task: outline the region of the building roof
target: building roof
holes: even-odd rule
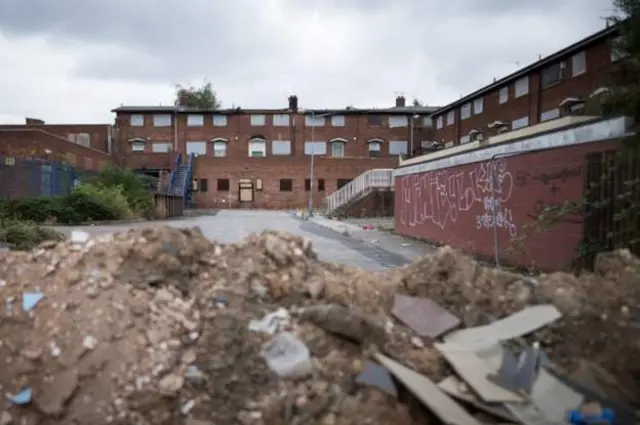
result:
[[[235,114],[268,113],[279,114],[292,113],[291,109],[255,109],[231,108],[203,110],[204,109],[170,106],[121,106],[110,111],[116,113],[194,113],[201,114],[205,113],[228,114]],[[421,106],[419,107],[408,106],[404,107],[376,108],[353,108],[349,107],[341,109],[306,109],[300,108],[299,112],[305,114],[314,114],[319,115],[324,114],[331,115],[336,114],[347,115],[370,114],[393,114],[408,115],[412,114],[429,115],[440,108],[436,106]]]
[[[554,63],[560,59],[577,52],[592,44],[600,41],[618,33],[619,29],[619,25],[612,25],[581,40],[552,54],[537,61],[521,69],[516,72],[494,82],[451,103],[436,110],[433,115],[438,115],[466,103],[479,96],[499,88],[518,79],[531,74],[531,73]]]

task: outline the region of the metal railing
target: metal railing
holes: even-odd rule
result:
[[[392,188],[394,183],[393,169],[374,169],[364,172],[346,185],[326,197],[327,213],[332,213],[337,209],[358,197],[374,189],[379,189]]]

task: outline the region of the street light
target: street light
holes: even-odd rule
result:
[[[311,148],[310,168],[310,172],[309,176],[310,182],[310,186],[308,204],[308,217],[313,217],[313,184],[315,177],[315,148]],[[315,118],[323,118],[332,115],[331,113],[320,114],[316,114],[315,111],[310,111],[307,113],[313,117],[311,129],[311,143],[315,142]]]

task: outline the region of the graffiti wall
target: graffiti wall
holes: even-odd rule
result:
[[[574,211],[560,216],[553,212],[568,202],[579,200],[583,197],[585,157],[588,152],[612,148],[613,142],[603,142],[553,149],[442,169],[396,177],[395,222],[398,233],[460,248],[488,259],[494,259],[496,247],[502,262],[515,263],[524,266],[535,266],[545,269],[556,269],[566,267],[574,257],[582,236],[582,216]],[[554,225],[548,226],[550,217],[554,217]]]

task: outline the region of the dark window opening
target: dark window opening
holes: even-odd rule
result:
[[[208,190],[208,179],[200,179],[199,184],[199,191],[203,192],[207,192]]]
[[[375,115],[369,115],[367,119],[368,119],[368,125],[371,126],[378,126],[382,125],[382,120],[381,116]]]
[[[228,179],[217,179],[217,191],[222,192],[226,192],[230,190],[230,180]]]
[[[353,180],[351,179],[338,179],[337,182],[337,188],[339,189],[345,186]]]
[[[562,69],[560,63],[553,65],[548,67],[542,71],[542,88],[547,87],[560,82],[562,78]]]
[[[324,192],[325,190],[325,179],[318,179],[318,191],[320,192]]]
[[[307,192],[311,190],[311,180],[307,178],[306,180],[305,178],[305,191],[307,191]]]
[[[381,157],[381,151],[379,150],[369,150],[369,157],[375,157],[377,158]]]
[[[280,179],[280,191],[283,192],[291,192],[293,188],[293,180],[291,179]]]

